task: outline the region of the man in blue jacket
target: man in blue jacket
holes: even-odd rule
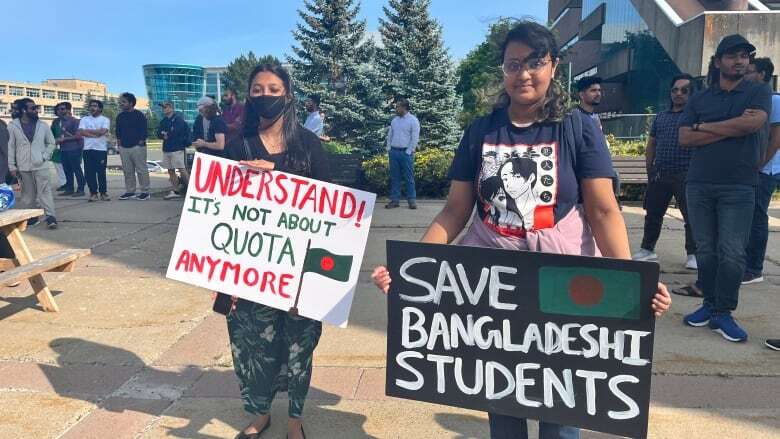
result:
[[[189,176],[186,169],[185,154],[186,147],[189,145],[190,132],[189,127],[181,115],[176,112],[171,101],[167,101],[161,104],[163,111],[164,117],[160,123],[157,133],[158,138],[163,139],[163,156],[162,167],[168,170],[169,177],[172,187],[171,191],[163,198],[167,200],[181,198],[186,187]]]

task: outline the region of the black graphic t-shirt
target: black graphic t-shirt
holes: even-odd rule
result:
[[[480,219],[491,229],[502,235],[523,237],[527,231],[552,227],[578,203],[580,197],[579,180],[586,178],[612,178],[614,174],[610,155],[603,135],[593,120],[586,117],[580,117],[582,124],[582,136],[575,146],[565,139],[579,137],[564,135],[564,122],[537,123],[527,127],[518,127],[509,120],[506,109],[500,109],[471,124],[464,134],[448,175],[453,180],[474,182],[477,196],[476,205]]]

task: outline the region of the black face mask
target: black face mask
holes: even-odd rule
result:
[[[267,120],[275,120],[279,118],[286,109],[287,105],[287,100],[285,96],[256,96],[250,98],[250,102],[255,111],[263,118]]]

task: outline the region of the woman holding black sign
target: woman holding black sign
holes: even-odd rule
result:
[[[558,63],[558,46],[552,33],[545,26],[522,20],[507,35],[502,47],[503,91],[493,112],[475,121],[466,129],[448,174],[452,180],[447,201],[422,238],[423,243],[449,244],[463,230],[476,206],[472,222],[460,244],[496,248],[631,259],[626,227],[612,188],[613,167],[604,137],[592,119],[581,117],[579,112],[568,113],[565,92],[554,78]],[[528,438],[526,420],[492,413],[489,417],[491,438]],[[577,428],[540,422],[540,438],[575,438],[580,436]],[[672,303],[665,285],[660,284],[651,306],[656,316],[662,315]],[[391,280],[386,267],[377,267],[372,276],[378,288],[387,294]]]
[[[287,390],[289,397],[288,438],[305,438],[301,417],[311,378],[313,353],[322,331],[321,322],[256,303],[237,299],[228,314],[227,320],[235,369],[247,411],[258,417],[235,437],[239,439],[258,438],[270,425],[270,408],[276,392]],[[281,66],[265,64],[255,68],[250,76],[243,145],[228,151],[229,157],[260,171],[277,170],[323,181],[330,180],[328,159],[317,136],[298,124],[294,97],[289,74]]]

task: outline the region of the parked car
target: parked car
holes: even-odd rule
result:
[[[160,173],[166,171],[160,166],[160,161],[155,161],[149,160],[146,162],[147,166],[150,173]]]

